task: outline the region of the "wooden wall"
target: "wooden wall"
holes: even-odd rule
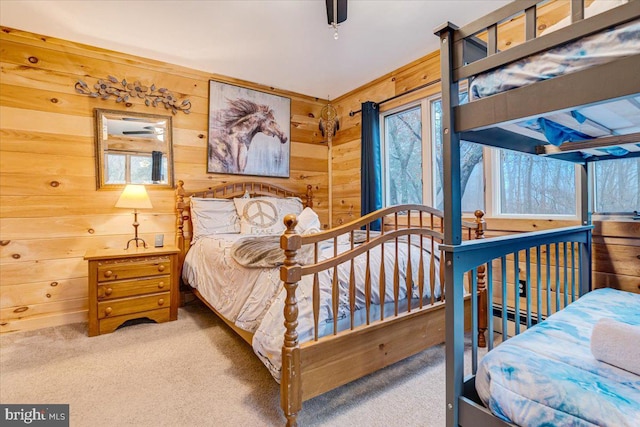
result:
[[[348,222],[360,216],[360,157],[361,115],[360,111],[362,103],[368,101],[379,102],[440,79],[439,51],[426,56],[336,99],[333,103],[340,119],[340,128],[330,147],[331,159],[332,221],[333,226]],[[381,106],[381,111],[389,110],[411,101],[440,93],[440,83],[418,90]],[[356,112],[352,116],[349,112]]]
[[[133,233],[131,212],[113,207],[120,191],[95,190],[94,108],[118,109],[146,113],[172,115],[163,108],[146,107],[142,101],[128,108],[112,99],[103,100],[76,93],[73,85],[80,79],[92,85],[99,79],[109,76],[165,87],[181,99],[189,99],[193,105],[191,114],[178,113],[173,116],[175,171],[175,180],[184,180],[186,190],[199,190],[221,182],[239,180],[235,177],[206,173],[206,152],[208,109],[208,81],[212,79],[249,87],[291,98],[291,178],[265,180],[299,191],[304,191],[307,184],[313,184],[316,208],[324,224],[328,225],[328,147],[321,142],[317,118],[325,102],[306,96],[173,65],[2,27],[0,34],[0,318],[0,332],[24,330],[87,320],[87,264],[83,259],[86,250],[94,248],[123,246]],[[141,236],[150,242],[155,234],[163,233],[167,243],[175,240],[175,196],[172,190],[149,189],[153,210],[140,212],[139,219]]]

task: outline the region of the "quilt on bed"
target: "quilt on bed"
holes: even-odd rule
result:
[[[591,292],[527,331],[501,344],[487,354],[480,362],[476,378],[476,388],[480,397],[495,415],[504,420],[522,426],[588,426],[637,427],[640,423],[640,376],[595,359],[590,348],[590,340],[593,327],[600,318],[608,318],[634,325],[640,325],[640,295],[611,289],[600,289]]]
[[[629,23],[567,44],[520,60],[492,71],[476,76],[470,84],[469,91],[471,100],[482,98],[540,81],[582,70],[593,66],[603,64],[619,58],[640,54],[640,19]]]
[[[186,256],[182,274],[183,280],[198,291],[219,313],[242,329],[254,334],[252,346],[255,352],[271,372],[275,379],[279,381],[281,365],[281,352],[285,330],[283,316],[285,294],[279,274],[279,267],[261,266],[261,262],[255,263],[253,255],[246,258],[260,267],[255,268],[241,265],[232,255],[241,239],[246,239],[247,235],[230,234],[201,238],[191,248]],[[381,309],[388,317],[394,310],[394,282],[395,244],[393,240],[385,243],[384,260],[386,270],[385,291],[385,307],[380,307],[379,282],[379,268],[371,268],[371,319],[379,318]],[[299,313],[297,329],[300,343],[312,339],[314,331],[312,296],[313,281],[311,276],[304,276],[296,292]],[[320,287],[319,337],[333,332],[333,317],[331,295],[333,268],[319,273]],[[398,250],[398,266],[400,279],[399,308],[402,312],[408,306],[405,279],[410,250],[412,268],[415,273],[419,270],[420,249],[419,244],[408,245],[406,238],[401,238]],[[339,311],[337,315],[339,331],[350,327],[349,290],[350,262],[339,265],[338,272],[340,295]],[[366,255],[362,254],[355,259],[355,278],[357,284],[355,322],[357,326],[366,322],[364,283],[366,274]],[[334,257],[334,247],[330,240],[320,244],[319,261]],[[379,246],[370,252],[370,265],[379,266],[383,262]],[[426,273],[423,298],[430,298],[431,294],[428,275]],[[337,254],[351,249],[351,243],[346,241],[338,244]],[[417,286],[414,282],[411,294],[415,308],[419,304]],[[436,268],[434,297],[439,297],[439,269]],[[423,259],[424,271],[429,272],[429,253],[424,249],[425,253]],[[272,244],[270,236],[263,237],[267,242],[267,251]]]

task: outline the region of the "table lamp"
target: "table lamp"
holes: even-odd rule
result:
[[[135,242],[137,248],[139,242],[142,242],[144,248],[147,248],[147,244],[143,239],[138,237],[138,228],[139,224],[137,220],[137,209],[148,209],[152,208],[152,205],[144,185],[138,185],[128,184],[124,189],[115,205],[118,208],[134,208],[134,220],[133,225],[135,232],[135,237],[127,242],[126,250],[128,249],[131,242]]]

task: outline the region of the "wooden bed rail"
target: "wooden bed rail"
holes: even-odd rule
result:
[[[435,307],[443,307],[445,294],[442,255],[439,245],[443,242],[443,215],[441,211],[422,205],[400,205],[379,210],[335,229],[308,235],[301,235],[296,232],[297,219],[295,215],[287,215],[284,221],[287,229],[279,240],[286,257],[279,273],[286,293],[283,313],[285,330],[282,354],[281,389],[281,405],[287,420],[287,426],[297,426],[297,413],[302,409],[302,401],[347,382],[346,378],[337,383],[325,380],[331,375],[330,368],[323,367],[323,374],[305,373],[314,362],[313,356],[305,356],[322,351],[336,354],[334,364],[339,369],[337,360],[351,360],[336,349],[341,337],[351,336],[365,340],[381,340],[369,344],[384,349],[386,335],[375,334],[376,325],[388,327],[390,322],[407,323],[418,321],[424,325],[428,320],[421,320],[420,314]],[[321,337],[318,330],[320,299],[319,276],[320,272],[330,272],[331,288],[331,311],[338,314],[341,292],[345,292],[350,316],[340,329],[337,314],[333,316],[333,331],[329,336]],[[296,292],[303,276],[311,276],[314,324],[313,340],[301,346],[297,329],[299,311]],[[474,222],[463,222],[468,239],[483,239],[485,230],[484,211],[477,210]],[[426,347],[405,342],[411,349],[388,361],[381,362],[363,373],[368,373],[420,351]],[[359,326],[354,321],[356,291],[364,295],[364,324]],[[393,267],[388,271],[384,261],[377,265],[370,260],[374,249],[379,250],[381,260],[385,260],[385,250],[392,251]],[[372,315],[373,274],[378,273],[379,315]],[[364,280],[356,285],[355,257],[366,257]],[[319,245],[327,240],[333,243],[333,255],[324,261],[319,258]],[[469,278],[469,284],[482,287],[485,283],[484,270],[477,269],[477,278]],[[477,324],[483,340],[487,314],[484,310],[478,317]],[[486,306],[486,288],[476,290],[477,306]],[[385,307],[386,283],[393,286],[391,306]],[[300,259],[305,247],[312,249],[309,264],[302,264]],[[404,249],[407,255],[406,268],[398,264],[398,251]],[[346,249],[340,255],[337,248],[341,238],[348,237]],[[411,260],[411,256],[418,256],[418,266],[415,272]],[[381,223],[379,232],[374,232],[371,228],[379,219]],[[413,290],[417,290],[416,306],[412,307]],[[370,351],[363,344],[361,357]],[[338,266],[344,266],[347,272],[339,273]],[[415,324],[412,334],[418,335]],[[398,302],[404,298],[406,307]],[[401,296],[402,291],[406,292],[407,298]],[[385,314],[385,308],[390,308],[390,313]],[[352,380],[360,376],[353,373]],[[353,243],[360,237],[359,245]],[[427,279],[430,289],[425,288]],[[339,277],[345,280],[339,283]],[[387,332],[392,335],[399,332]]]

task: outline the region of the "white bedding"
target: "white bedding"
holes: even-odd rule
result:
[[[255,332],[265,312],[281,288],[278,268],[247,268],[237,264],[230,255],[232,245],[238,240],[248,236],[241,234],[219,234],[200,238],[194,243],[186,255],[182,273],[183,280],[198,291],[220,314],[240,328],[251,333]]]
[[[254,350],[278,382],[280,377],[281,353],[285,328],[283,313],[285,293],[279,277],[279,268],[249,268],[240,266],[230,255],[232,243],[247,235],[235,234],[203,238],[198,240],[187,253],[183,269],[183,280],[198,290],[203,297],[222,315],[239,327],[255,334],[252,342]],[[296,294],[299,312],[297,332],[301,343],[313,339],[312,276],[305,276],[299,284]],[[331,288],[333,269],[320,273],[321,295],[319,337],[333,332],[333,315],[331,305]],[[338,275],[341,295],[338,316],[340,330],[350,326],[348,291],[350,264],[346,263],[340,266]],[[385,293],[385,311],[388,316],[394,311],[393,281],[395,242],[390,240],[385,246],[385,266],[386,270]],[[356,295],[356,323],[361,324],[366,319],[363,284],[366,271],[366,256],[361,254],[356,260],[356,281],[358,288]],[[400,282],[399,307],[405,309],[407,302],[405,275],[407,264],[408,245],[405,241],[399,245],[399,270]],[[380,247],[370,252],[372,292],[372,304],[379,304],[379,267],[381,263]],[[417,283],[420,248],[411,244],[411,261],[414,279],[414,285],[412,293],[412,307],[418,306]],[[429,253],[424,251],[425,286],[423,297],[430,298],[429,271]],[[321,246],[320,260],[334,257],[333,243],[326,243]],[[371,320],[379,319],[380,306],[372,306]],[[338,244],[338,253],[349,250],[350,243]],[[436,284],[440,281],[436,266]],[[440,296],[437,284],[435,296]]]

